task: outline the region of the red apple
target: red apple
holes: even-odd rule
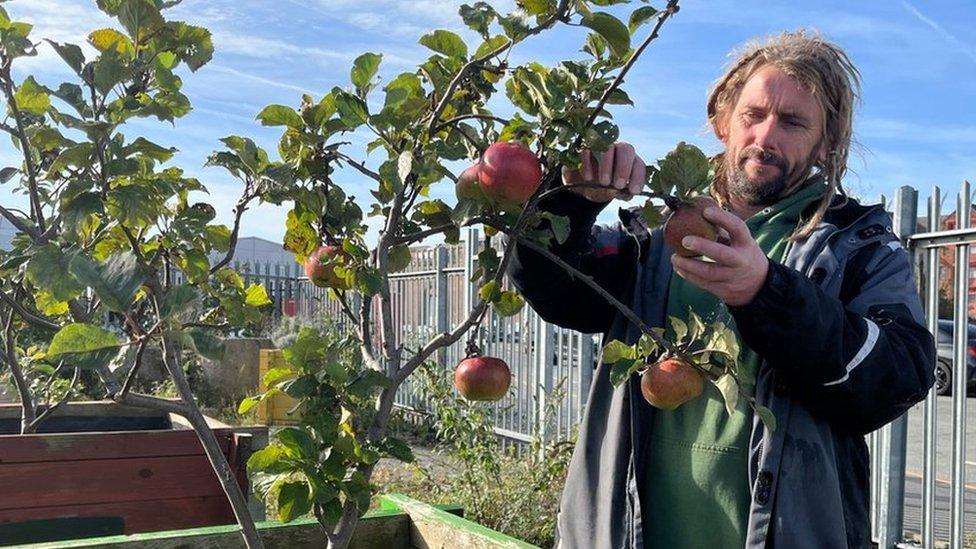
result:
[[[479,181],[483,190],[487,195],[504,203],[521,205],[526,203],[539,187],[542,175],[540,164],[535,155],[524,145],[514,142],[499,142],[490,146],[483,155],[479,172]]]
[[[665,223],[663,229],[665,243],[672,252],[684,257],[698,257],[700,253],[684,247],[682,241],[685,236],[693,235],[709,240],[716,241],[718,237],[717,227],[703,217],[703,211],[709,207],[719,208],[718,204],[712,197],[701,195],[681,204],[670,216]]]
[[[485,201],[487,197],[481,187],[479,181],[480,164],[476,163],[465,169],[460,175],[455,187],[457,199],[471,199],[479,201]]]
[[[658,362],[648,367],[641,376],[641,390],[644,397],[651,405],[664,410],[673,410],[684,403],[695,398],[700,395],[703,389],[703,378],[700,372],[695,368],[679,358],[669,358]]]
[[[347,289],[346,281],[335,273],[337,260],[345,260],[348,256],[339,245],[325,245],[319,247],[309,255],[304,264],[304,268],[306,275],[314,286],[341,289]]]
[[[462,360],[455,369],[454,382],[461,395],[470,400],[497,400],[503,397],[507,392],[511,382],[511,372],[507,364],[499,358],[476,355]]]

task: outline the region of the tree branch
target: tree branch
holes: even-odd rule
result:
[[[17,229],[22,232],[27,234],[36,242],[40,240],[42,236],[42,233],[33,227],[26,224],[14,215],[15,214],[0,204],[0,214],[12,224]]]
[[[0,299],[4,302],[20,315],[25,321],[38,327],[56,331],[62,327],[53,321],[44,317],[39,314],[35,314],[27,310],[26,307],[17,300],[9,296],[4,292],[0,291]]]
[[[23,429],[24,434],[34,432],[43,421],[45,419],[54,413],[59,408],[65,404],[71,396],[71,392],[77,383],[80,376],[80,368],[75,367],[73,376],[69,386],[62,397],[55,403],[49,406]]]
[[[378,182],[382,181],[381,175],[365,167],[365,165],[354,160],[348,156],[336,150],[333,153],[335,157],[349,164],[363,174]]]
[[[5,95],[10,109],[14,116],[17,131],[16,136],[20,142],[27,169],[27,173],[31,206],[34,219],[40,233],[45,233],[45,223],[40,201],[36,176],[36,167],[34,163],[29,141],[26,136],[23,115],[18,106],[13,92],[9,60],[6,61],[0,74],[0,85]]]
[[[21,425],[21,433],[36,417],[36,406],[24,373],[17,359],[15,339],[13,331],[13,312],[12,309],[6,317],[4,329],[4,359],[11,371],[19,395],[21,399],[22,414]]]
[[[638,58],[652,41],[658,37],[659,30],[663,26],[664,22],[674,14],[678,12],[678,0],[669,0],[668,5],[657,15],[658,19],[656,24],[649,36],[644,40],[638,48],[634,50],[626,63],[609,87],[605,90],[593,111],[579,133],[571,150],[578,150],[583,140],[583,137],[586,131],[593,123],[606,104],[612,92],[617,89],[630,69],[635,63]]]
[[[657,344],[672,354],[677,354],[677,351],[671,343],[657,334],[629,307],[625,305],[608,292],[590,277],[567,263],[546,248],[532,241],[518,235],[514,237],[519,245],[523,245],[555,263],[567,272],[574,278],[583,282],[607,301],[632,323],[639,327],[642,332],[649,335]]]
[[[457,122],[469,119],[476,119],[494,121],[504,124],[508,124],[510,121],[506,119],[492,115],[486,114],[467,114],[456,116],[436,126],[432,133],[436,134],[442,129]]]
[[[464,65],[451,81],[448,85],[443,95],[432,113],[430,122],[428,126],[428,137],[432,136],[437,133],[437,127],[445,125],[437,123],[442,113],[451,99],[456,89],[471,70],[512,47],[516,42],[510,39],[506,43],[492,51],[479,57],[473,59]]]
[[[238,242],[240,226],[243,214],[247,209],[249,203],[256,195],[249,192],[251,187],[250,181],[245,186],[245,191],[237,203],[234,209],[235,217],[233,229],[230,238],[229,248],[225,256],[210,269],[210,273],[213,274],[228,264],[231,260],[236,250],[236,246]]]

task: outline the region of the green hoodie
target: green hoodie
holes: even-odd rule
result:
[[[727,414],[721,393],[707,381],[701,396],[672,411],[656,410],[653,416],[646,483],[642,488],[645,530],[645,548],[740,548],[744,546],[750,501],[748,470],[749,443],[753,413],[744,399],[740,399],[734,414]],[[797,228],[803,209],[822,196],[826,189],[822,178],[816,178],[797,192],[747,218],[746,223],[754,239],[771,260],[781,263],[788,246],[788,238]],[[675,274],[669,288],[667,314],[687,321],[689,307],[707,323],[721,319],[735,331],[734,322],[724,304],[711,294]],[[758,355],[743,345],[736,329],[741,349],[739,365],[745,379],[754,379],[758,363]],[[755,387],[743,387],[751,393]]]

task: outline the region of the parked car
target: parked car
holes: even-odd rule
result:
[[[953,320],[939,319],[938,324],[937,347],[937,361],[935,375],[935,386],[938,395],[951,395],[952,385],[952,373],[954,369],[954,361],[952,345],[953,337]],[[967,348],[967,389],[974,386],[974,373],[976,373],[976,324],[969,323],[968,327]]]

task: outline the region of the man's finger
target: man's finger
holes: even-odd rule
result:
[[[676,269],[693,276],[705,283],[713,283],[723,279],[726,275],[726,268],[716,263],[707,263],[697,259],[684,257],[674,254],[672,257],[672,264]]]
[[[594,160],[591,152],[587,147],[581,151],[582,161],[582,171],[584,182],[591,183],[595,181],[593,168]]]
[[[622,190],[627,190],[629,186],[635,152],[633,146],[627,143],[617,143],[612,147],[616,149],[614,161],[614,169],[612,185],[616,188]]]
[[[599,162],[599,181],[601,185],[608,186],[612,185],[613,168],[615,156],[615,147],[611,146],[603,155]]]
[[[729,267],[734,267],[741,266],[742,262],[741,257],[734,249],[724,244],[695,236],[688,235],[682,240],[682,244],[687,248],[698,252],[714,261],[718,264]]]
[[[751,241],[752,237],[747,226],[744,221],[737,216],[723,209],[714,207],[708,207],[703,212],[703,217],[715,225],[728,231],[732,244],[742,243]]]
[[[630,195],[637,196],[642,191],[646,181],[646,166],[640,157],[635,156],[634,160],[631,167],[630,181],[628,191]]]

